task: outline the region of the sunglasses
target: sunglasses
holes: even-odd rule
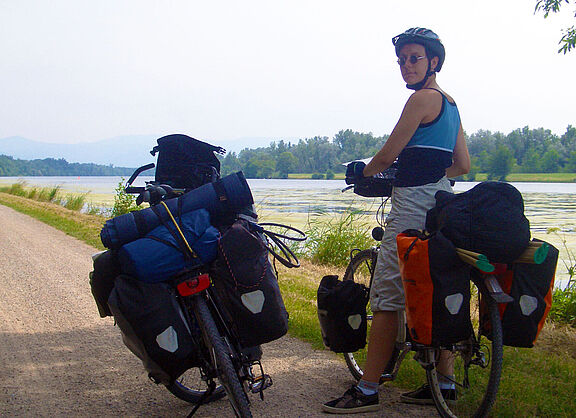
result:
[[[417,63],[420,60],[426,58],[425,56],[419,56],[411,55],[411,56],[407,58],[403,57],[398,58],[398,60],[397,61],[400,66],[404,66],[408,61],[413,65]]]

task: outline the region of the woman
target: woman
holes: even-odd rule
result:
[[[323,411],[333,413],[351,413],[379,410],[378,390],[380,377],[393,352],[398,326],[398,313],[404,311],[404,293],[398,265],[396,250],[396,235],[407,229],[424,229],[426,212],[435,205],[435,193],[441,190],[452,191],[448,178],[468,173],[470,169],[470,161],[458,110],[453,99],[438,86],[436,76],[444,63],[445,49],[438,36],[427,28],[412,28],[392,39],[403,79],[407,88],[416,90],[407,101],[401,116],[386,143],[367,165],[361,162],[352,163],[348,167],[347,176],[357,177],[372,176],[387,168],[398,158],[398,169],[393,189],[391,210],[386,221],[386,227],[371,289],[370,300],[373,313],[364,375],[358,384],[353,386],[342,396],[323,405]],[[415,391],[402,395],[402,401],[423,404],[433,404],[429,389],[426,385]],[[442,382],[446,397],[455,397],[454,386],[449,382]],[[438,367],[447,375],[451,374],[451,363],[442,360]]]

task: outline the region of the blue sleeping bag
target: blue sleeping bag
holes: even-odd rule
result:
[[[237,213],[254,203],[250,188],[242,172],[238,172],[222,178],[213,183],[208,183],[190,191],[180,197],[164,201],[172,213],[185,213],[202,208],[208,211],[216,223],[218,218],[231,214]],[[155,213],[154,208],[150,207],[142,210],[132,212],[107,220],[100,234],[102,242],[106,248],[117,249],[123,245],[145,236],[151,231],[163,223],[170,221],[169,215],[163,210],[160,216]]]
[[[185,245],[181,239],[175,226],[171,220],[154,229],[143,238],[138,239],[122,246],[119,250],[118,255],[122,273],[132,276],[142,281],[151,283],[165,281],[179,273],[199,265],[209,263],[214,260],[217,254],[217,245],[219,232],[210,222],[210,215],[206,209],[201,209],[184,213],[176,220],[189,245],[198,257],[192,257],[186,249]]]

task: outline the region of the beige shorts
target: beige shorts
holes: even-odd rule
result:
[[[407,229],[425,229],[426,212],[435,205],[435,193],[440,190],[452,192],[452,188],[448,179],[444,177],[436,183],[411,187],[398,187],[393,189],[391,200],[391,210],[386,219],[386,226],[377,261],[370,295],[371,311],[399,311],[404,310],[405,301],[403,287],[398,264],[396,236]]]

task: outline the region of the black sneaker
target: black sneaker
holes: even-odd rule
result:
[[[365,395],[354,385],[345,392],[343,396],[323,404],[322,408],[324,412],[340,414],[350,414],[364,412],[378,411],[380,406],[379,404],[378,393],[371,395]]]
[[[405,393],[401,395],[401,401],[405,403],[417,404],[424,405],[433,405],[434,403],[429,385],[425,384],[418,389],[410,392]],[[454,403],[456,400],[456,389],[441,389],[442,394],[444,398],[447,403]]]

